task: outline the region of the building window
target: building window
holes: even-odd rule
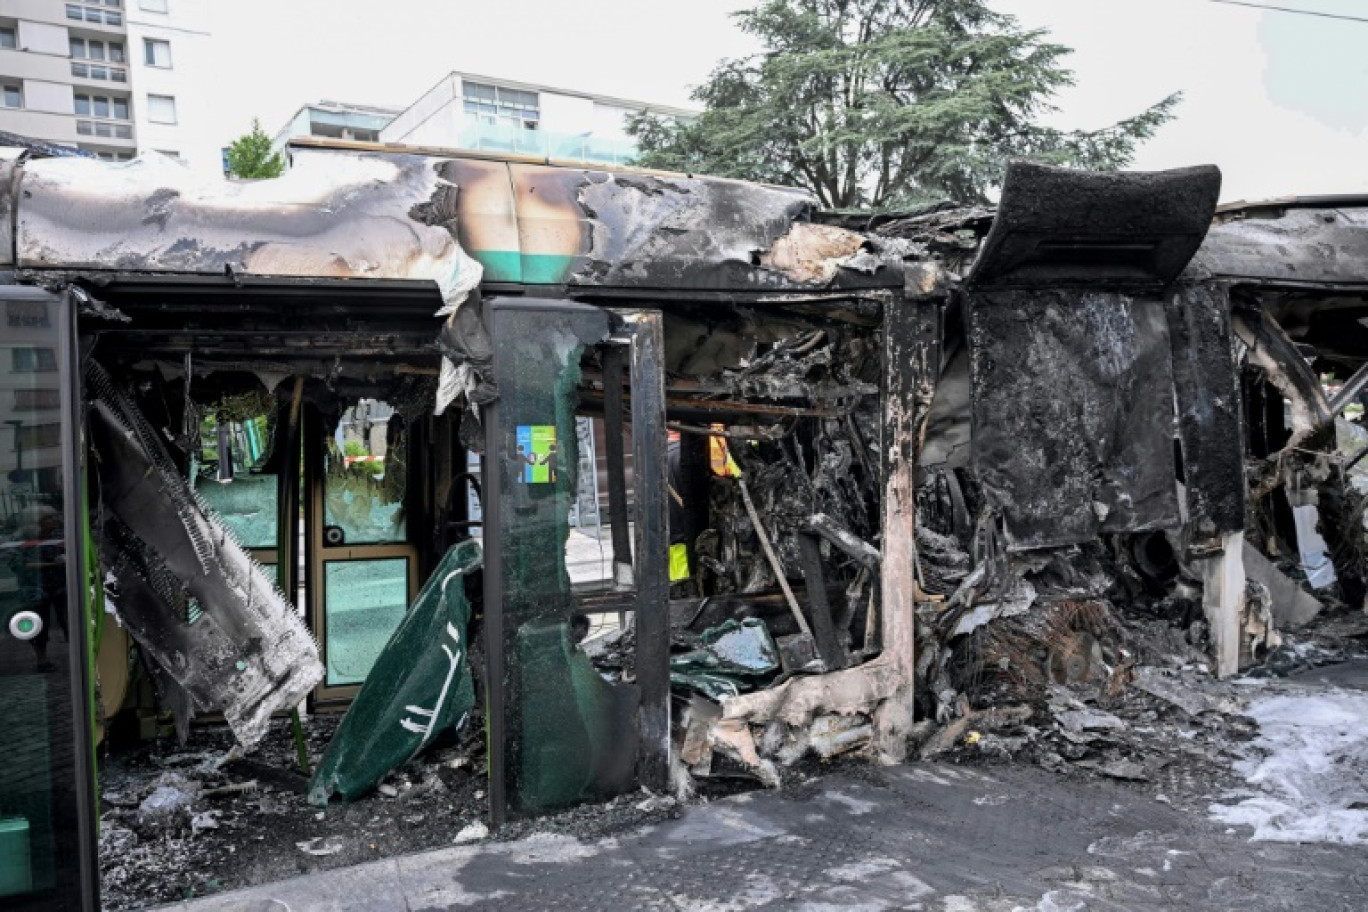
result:
[[[71,69],[72,75],[77,77],[118,82],[127,82],[127,71],[122,67],[104,65],[106,61],[119,64],[126,62],[125,45],[119,42],[73,37],[69,39],[70,53],[72,58]]]
[[[477,117],[485,124],[518,126],[528,129],[537,129],[539,122],[539,98],[537,93],[511,89],[499,86],[463,81],[463,103],[465,112]]]
[[[165,40],[144,38],[144,60],[146,65],[161,68],[171,68],[171,51],[169,42]]]
[[[3,106],[9,108],[23,108],[23,99],[22,86],[15,84],[3,84],[0,88],[3,98]]]
[[[21,425],[16,428],[15,435],[15,443],[16,449],[33,450],[59,446],[61,442],[61,423],[49,423],[34,425]]]
[[[75,114],[82,116],[121,120],[126,121],[130,119],[129,99],[99,95],[88,95],[79,93],[74,96]]]
[[[56,370],[55,354],[53,348],[23,347],[16,347],[11,350],[12,371],[17,372],[52,371]]]
[[[85,78],[123,83],[127,82],[127,72],[123,68],[106,66],[102,64],[88,64],[73,60],[71,64],[71,71],[73,76]]]
[[[16,389],[14,393],[13,411],[20,412],[27,412],[59,409],[61,405],[60,398],[60,391],[56,389]]]
[[[50,328],[50,323],[47,304],[41,301],[33,301],[13,300],[6,303],[7,325],[11,328],[28,328],[43,329]]]
[[[100,150],[82,146],[81,148],[85,151],[92,152],[99,160],[107,162],[126,162],[131,161],[133,157],[133,153],[129,152],[115,152]]]
[[[168,4],[167,0],[139,0],[139,6],[141,10],[152,12],[164,13],[168,12]]]
[[[71,58],[99,61],[109,61],[115,63],[126,63],[125,45],[120,42],[72,37],[70,41]]]
[[[154,123],[171,124],[177,123],[177,118],[175,100],[173,96],[155,95],[149,94],[147,112],[149,121]]]
[[[87,0],[87,4],[79,4],[69,3],[65,5],[65,14],[68,19],[106,25],[119,26],[123,24],[122,14],[114,10],[101,9],[99,0]],[[104,5],[118,8],[121,4],[121,0],[104,0]]]
[[[15,28],[8,26],[0,26],[0,49],[13,49],[17,47],[17,37]]]
[[[110,123],[102,121],[78,120],[76,120],[77,135],[121,139],[132,139],[132,127],[127,124]]]
[[[155,150],[160,154],[178,161],[182,161],[182,157],[179,151],[159,149]]]

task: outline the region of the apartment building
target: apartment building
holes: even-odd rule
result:
[[[380,130],[381,141],[479,151],[526,154],[588,164],[627,164],[635,158],[639,149],[626,131],[627,119],[633,114],[644,111],[686,119],[697,115],[695,111],[535,84],[525,83],[453,71]]]
[[[208,94],[214,70],[210,51],[210,6],[207,0],[8,0],[0,8],[0,129],[36,139],[87,150],[108,161],[128,160],[140,151],[155,150],[178,158],[207,175],[219,173],[219,143],[205,141],[213,132]]]
[[[402,112],[403,108],[345,103],[327,100],[301,106],[290,120],[274,137],[273,149],[278,152],[283,151],[291,139],[308,136],[327,137],[366,142],[376,142],[380,140],[381,131]]]

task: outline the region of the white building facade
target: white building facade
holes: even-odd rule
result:
[[[453,71],[380,131],[381,142],[520,154],[591,164],[625,165],[637,157],[637,146],[625,129],[629,116],[642,111],[680,118],[697,116],[695,111],[541,85],[531,84]]]
[[[220,144],[205,139],[213,134],[209,88],[214,75],[210,42],[211,5],[207,0],[6,0],[0,7],[0,129],[23,137],[86,150],[108,160],[126,160],[147,149],[176,155],[192,168],[206,174],[220,174]]]
[[[326,100],[301,106],[287,124],[278,131],[273,141],[273,151],[283,152],[291,139],[309,136],[325,137],[360,142],[379,142],[382,130],[401,112],[403,108],[353,104]]]

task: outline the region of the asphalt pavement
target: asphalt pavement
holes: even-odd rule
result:
[[[972,768],[923,763],[843,772],[780,791],[746,793],[687,808],[677,820],[593,842],[547,833],[512,842],[489,841],[316,874],[167,907],[197,912],[312,912],[316,910],[449,910],[475,908],[518,910],[836,910],[918,909],[969,912],[1120,910],[1362,910],[1368,907],[1368,847],[1252,843],[1247,832],[1227,830],[1200,813],[1182,811],[1140,789],[1106,780],[1072,780],[1027,765]]]

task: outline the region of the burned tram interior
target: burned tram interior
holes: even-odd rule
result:
[[[434,416],[440,356],[433,346],[432,314],[442,303],[434,292],[313,285],[236,288],[115,282],[99,289],[100,300],[128,321],[85,320],[81,337],[90,388],[154,435],[186,487],[285,595],[316,638],[324,675],[305,695],[316,713],[346,709],[411,602],[450,548],[472,538],[484,545],[484,569],[465,584],[473,607],[476,688],[489,712],[491,763],[503,764],[509,809],[544,809],[632,788],[643,774],[667,787],[670,684],[717,699],[807,673],[838,670],[879,654],[877,571],[880,385],[879,305],[853,296],[821,315],[726,303],[638,299],[604,305],[510,294],[483,296],[498,401],[482,415],[456,407]],[[128,616],[153,601],[181,624],[151,618],[139,637],[162,707],[173,707],[181,739],[220,682],[206,670],[194,693],[156,668],[183,650],[204,651],[193,632],[203,610],[193,595],[130,593],[124,580],[157,576],[141,564],[109,594]],[[109,461],[133,462],[112,442],[117,423],[92,431],[93,505],[100,514]],[[136,537],[122,520],[108,520],[100,537],[105,561],[136,562]],[[512,454],[514,470],[478,458],[491,450]],[[113,722],[127,726],[159,708],[144,706]],[[689,716],[688,698],[676,695],[673,716]],[[694,755],[691,766],[707,773],[714,759]]]
[[[777,787],[792,764],[856,753],[890,762],[955,741],[968,725],[1025,725],[1052,686],[1128,687],[1145,623],[1182,640],[1222,679],[1267,659],[1285,631],[1363,598],[1365,432],[1340,416],[1368,387],[1362,335],[1362,200],[1217,210],[1220,173],[1209,166],[1152,174],[1093,174],[1014,163],[997,210],[941,207],[901,217],[822,213],[804,192],[732,181],[304,140],[283,178],[204,187],[165,163],[6,159],[8,312],[42,318],[51,371],[25,353],[13,362],[57,385],[14,397],[62,410],[45,445],[54,467],[5,545],[24,552],[40,605],[66,604],[62,688],[47,691],[74,735],[52,736],[78,785],[88,736],[105,764],[151,740],[169,745],[136,788],[105,779],[106,844],[131,845],[165,808],[166,833],[244,825],[191,808],[191,785],[174,766],[210,730],[219,745],[192,766],[216,799],[269,786],[291,793],[295,816],[352,826],[358,799],[401,789],[451,797],[458,777],[471,814],[497,828],[580,803],[650,793],[644,804],[733,778]],[[20,786],[0,778],[0,824],[24,815]],[[75,788],[62,800],[93,841],[94,805]],[[286,818],[279,799],[251,793],[252,812]],[[307,857],[340,852],[318,837],[295,842]],[[46,547],[66,548],[62,593]],[[28,694],[28,671],[0,679]],[[1347,463],[1337,437],[1362,445]],[[265,744],[284,763],[253,761]],[[1323,377],[1348,377],[1331,399]]]

